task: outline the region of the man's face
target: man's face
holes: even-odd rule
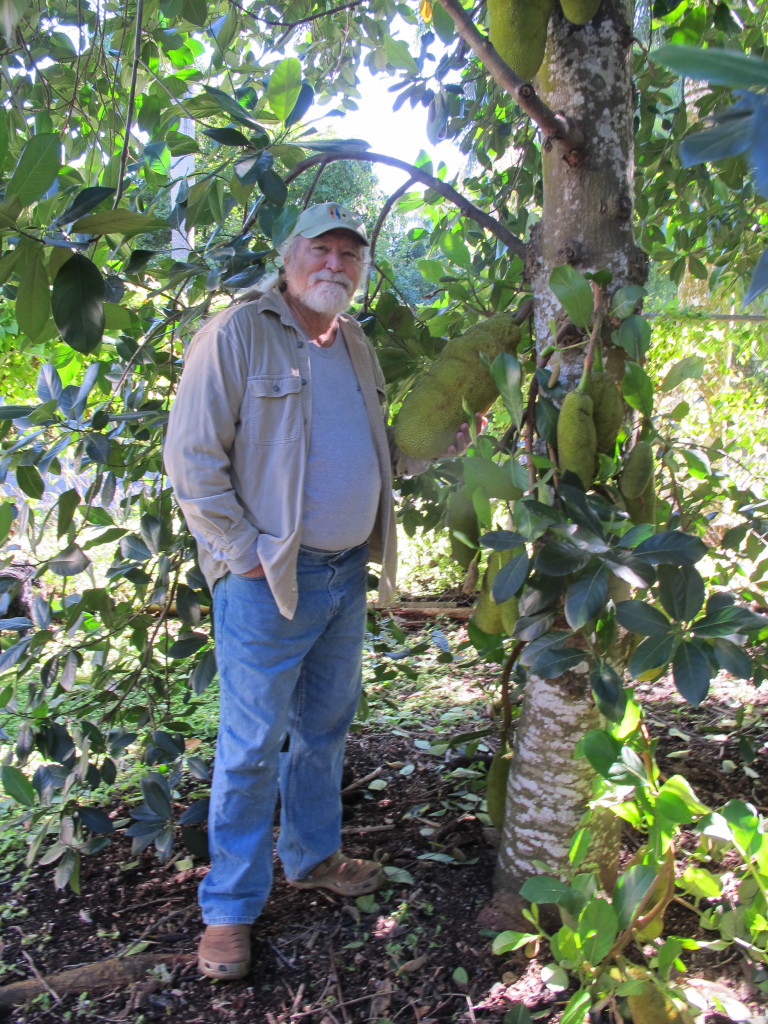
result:
[[[285,272],[288,294],[316,312],[329,316],[335,316],[347,309],[360,282],[363,266],[363,245],[353,233],[342,229],[327,232],[314,238],[298,237],[286,257]]]

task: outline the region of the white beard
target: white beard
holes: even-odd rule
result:
[[[347,310],[351,303],[351,292],[352,282],[345,276],[336,281],[332,281],[318,277],[311,281],[301,300],[304,305],[315,312],[328,316],[334,317]]]

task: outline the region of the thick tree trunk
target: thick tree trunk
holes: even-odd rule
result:
[[[628,283],[643,283],[646,277],[646,256],[635,246],[632,228],[634,102],[631,76],[632,0],[605,0],[591,23],[578,28],[565,20],[557,5],[551,23],[547,54],[537,81],[537,90],[550,108],[571,118],[582,130],[588,142],[582,162],[568,163],[554,144],[543,153],[543,216],[532,242],[528,268],[534,295],[536,336],[539,351],[552,343],[551,323],[563,326],[564,315],[548,284],[553,268],[568,263],[581,272],[609,269],[613,277],[607,296]],[[592,790],[594,776],[586,760],[573,758],[575,744],[586,731],[603,726],[587,684],[589,668],[586,654],[583,666],[555,680],[528,679],[508,782],[506,814],[496,873],[496,896],[516,893],[523,882],[545,864],[551,873],[563,873],[568,865],[568,852]],[[618,851],[617,819],[606,815],[592,819],[593,859],[609,877]],[[569,390],[576,386],[583,366],[583,345],[563,350],[560,380]],[[610,347],[610,325],[606,325],[604,351],[606,365],[621,377],[624,353]],[[564,339],[572,346],[578,335]]]

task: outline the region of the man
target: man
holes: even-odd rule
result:
[[[386,430],[385,382],[372,347],[355,321],[344,316],[366,267],[367,234],[360,218],[342,206],[328,202],[303,211],[283,251],[284,270],[272,288],[213,317],[194,337],[171,414],[164,458],[180,506],[197,541],[199,562],[212,590],[220,696],[220,719],[209,818],[211,869],[201,884],[199,897],[206,927],[198,952],[200,970],[210,978],[242,978],[250,967],[250,928],[266,902],[272,881],[272,827],[278,791],[282,802],[277,850],[290,885],[324,889],[352,897],[371,892],[385,880],[379,863],[347,857],[340,850],[341,805],[340,786],[345,738],[359,699],[366,606],[366,564],[369,558],[382,564],[380,597],[392,592],[396,556],[391,474],[412,474],[426,467],[396,451]],[[461,454],[470,443],[466,424],[447,454]]]

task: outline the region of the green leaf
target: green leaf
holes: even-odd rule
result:
[[[572,892],[571,887],[560,880],[551,876],[542,875],[528,878],[519,891],[522,898],[532,903],[559,903],[564,900],[568,900]]]
[[[713,643],[713,648],[716,660],[720,668],[728,672],[736,678],[747,679],[751,678],[754,670],[752,662],[747,653],[730,640],[723,638],[714,638]],[[2,543],[2,530],[0,530],[0,543]]]
[[[586,961],[594,966],[599,964],[611,949],[618,932],[618,921],[616,912],[611,904],[607,900],[594,897],[586,905],[581,913],[578,923],[578,931],[581,941],[582,952]]]
[[[665,392],[673,390],[678,387],[687,379],[700,379],[704,374],[706,362],[703,357],[692,355],[684,358],[675,363],[666,375],[660,386],[660,390]]]
[[[549,282],[551,289],[562,305],[571,321],[577,326],[585,329],[589,327],[594,309],[594,298],[592,286],[579,272],[569,265],[554,267]]]
[[[712,84],[736,87],[753,85],[768,86],[768,61],[731,50],[713,48],[703,49],[692,46],[667,45],[652,51],[650,57],[653,62],[662,64],[678,74],[692,79],[708,81]]]
[[[105,284],[100,272],[92,262],[80,254],[75,254],[62,265],[53,282],[51,305],[55,322],[64,341],[77,352],[88,355],[100,345],[104,327],[104,306]]]
[[[695,637],[704,638],[727,637],[738,632],[744,620],[743,615],[743,609],[730,605],[710,611],[700,619],[693,623],[693,630]]]
[[[651,328],[649,322],[643,317],[639,315],[633,315],[622,321],[617,331],[612,333],[612,340],[627,353],[632,360],[639,361],[644,357],[650,347],[651,335]]]
[[[595,618],[605,607],[608,597],[608,572],[602,563],[596,561],[573,580],[566,590],[564,612],[571,629],[577,630]]]
[[[142,233],[147,233],[161,229],[168,230],[168,222],[161,218],[149,216],[131,210],[121,209],[103,211],[79,218],[72,226],[72,230],[81,233],[93,235],[119,234],[127,237]]]
[[[295,104],[285,121],[285,124],[287,128],[301,121],[312,105],[314,101],[315,94],[313,88],[308,82],[304,81]]]
[[[0,777],[5,793],[12,799],[23,806],[31,808],[35,807],[35,791],[33,785],[20,769],[13,766],[5,765],[0,770]]]
[[[492,952],[496,955],[501,955],[505,953],[514,951],[524,946],[533,939],[537,938],[536,934],[528,933],[524,933],[509,930],[498,933],[494,939],[492,945]]]
[[[623,873],[617,881],[613,896],[613,905],[617,914],[619,926],[622,930],[628,927],[633,917],[654,883],[656,876],[656,868],[650,864],[635,864]]]
[[[286,121],[294,107],[301,91],[302,79],[301,63],[296,57],[289,57],[279,62],[269,79],[266,92],[266,101],[273,114],[282,122]]]
[[[501,353],[493,362],[491,366],[492,376],[499,390],[501,398],[515,425],[519,429],[521,424],[524,410],[524,402],[521,385],[522,373],[519,361],[509,353]]]
[[[7,501],[0,505],[0,548],[5,543],[17,514],[13,502]]]
[[[572,648],[558,647],[547,647],[542,650],[531,659],[530,666],[530,673],[544,679],[555,679],[579,665],[584,663],[587,659],[587,653]]]
[[[237,129],[231,126],[218,128],[204,129],[202,134],[207,135],[216,142],[221,145],[240,147],[250,147],[250,140],[241,132]]]
[[[6,200],[14,196],[26,207],[39,199],[46,193],[56,179],[61,165],[61,137],[55,133],[48,134],[42,133],[31,137],[23,147],[19,160],[5,191]]]
[[[708,548],[700,539],[680,531],[673,530],[653,535],[640,543],[634,550],[635,556],[653,565],[663,564],[682,565],[689,563],[696,563],[707,554]]]
[[[673,628],[669,620],[657,609],[640,600],[630,600],[621,602],[616,605],[616,618],[623,627],[634,633],[644,636],[657,636],[669,634]]]
[[[691,787],[687,779],[680,775],[674,775],[665,781],[656,797],[656,812],[675,824],[689,824],[698,817],[709,813],[710,808],[700,802]]]
[[[171,799],[167,781],[160,775],[153,773],[141,781],[142,794],[147,807],[163,821],[167,821],[171,816]]]
[[[677,566],[663,564],[658,567],[659,595],[662,605],[669,616],[678,621],[686,622],[694,618],[704,604],[705,596],[704,581],[695,567],[689,564]]]
[[[189,677],[189,684],[194,693],[198,696],[204,692],[215,676],[217,669],[215,651],[211,650],[205,652],[195,666]]]
[[[167,657],[175,659],[184,659],[192,656],[200,651],[208,642],[209,638],[202,634],[192,633],[194,634],[188,634],[174,641],[168,648]]]
[[[73,520],[74,513],[80,503],[80,495],[76,489],[71,488],[61,494],[57,501],[58,510],[57,529],[57,539],[60,539],[67,531]]]
[[[653,415],[654,386],[644,369],[637,362],[628,362],[622,383],[622,391],[626,402],[649,418]]]
[[[635,312],[637,304],[645,295],[646,291],[642,286],[636,285],[626,285],[616,291],[612,299],[611,310],[611,315],[622,320],[632,316]]]
[[[560,1024],[583,1024],[586,1013],[592,1005],[592,997],[588,991],[579,990],[570,998],[560,1018]]]
[[[696,640],[684,640],[679,645],[672,662],[673,678],[676,687],[685,700],[694,706],[698,706],[707,695],[713,673],[712,667],[707,655]]]
[[[205,95],[234,120],[257,132],[261,135],[265,135],[263,127],[228,93],[217,87],[203,84],[203,88]]]
[[[522,497],[521,489],[516,487],[510,475],[509,463],[502,466],[482,457],[463,459],[464,479],[470,495],[479,489],[487,498],[511,501],[515,501]]]
[[[628,669],[633,678],[640,678],[649,674],[653,674],[658,670],[667,666],[672,658],[679,639],[675,634],[671,633],[666,635],[648,637],[633,652],[629,660]]]
[[[52,224],[52,227],[68,224],[84,216],[106,199],[114,194],[115,188],[102,186],[86,187],[78,193],[63,213],[56,217]]]
[[[48,275],[41,251],[37,248],[28,260],[20,277],[16,301],[16,317],[20,330],[33,341],[37,340],[43,332],[50,318],[51,310]]]
[[[19,488],[30,497],[36,500],[41,498],[45,489],[45,484],[36,466],[32,465],[20,465],[16,471],[16,478]]]
[[[494,579],[492,589],[493,600],[500,604],[507,600],[519,591],[528,576],[530,565],[530,561],[527,551],[524,549],[513,555],[509,562],[500,569]]]
[[[182,17],[191,24],[201,28],[205,28],[208,18],[207,5],[206,0],[182,0]]]
[[[469,270],[472,263],[472,256],[461,234],[454,232],[446,232],[440,235],[439,242],[440,248],[446,257],[463,269]]]
[[[49,560],[47,564],[49,571],[64,577],[74,576],[85,571],[92,562],[77,544],[73,544]]]
[[[621,748],[620,742],[605,730],[591,730],[580,741],[578,747],[579,755],[586,757],[593,769],[602,777],[608,778],[612,767],[619,759]]]

